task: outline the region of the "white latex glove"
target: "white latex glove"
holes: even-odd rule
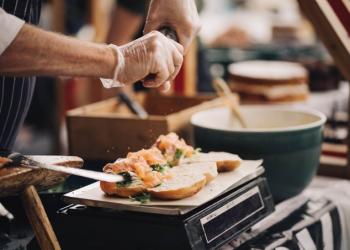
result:
[[[170,86],[169,81],[173,80],[180,70],[183,60],[183,47],[179,44],[166,37],[158,31],[153,31],[140,38],[124,45],[118,47],[114,45],[110,45],[116,52],[118,62],[117,63],[113,79],[100,79],[106,88],[117,87],[124,85],[128,85],[143,79],[144,86],[152,88],[157,87],[164,91],[168,90]],[[150,74],[154,77],[149,78]]]
[[[180,44],[183,45],[185,52],[198,32],[200,28],[200,21],[197,10],[194,0],[152,0],[149,8],[145,26],[144,33],[147,33],[153,30],[159,30],[165,26],[172,28],[177,34]]]

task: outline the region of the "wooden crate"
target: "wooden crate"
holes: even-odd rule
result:
[[[90,160],[105,160],[112,161],[119,157],[125,157],[129,151],[134,151],[151,146],[158,136],[172,131],[177,133],[186,140],[191,142],[190,118],[193,113],[213,107],[217,107],[222,105],[222,100],[218,98],[214,99],[209,96],[201,96],[191,97],[175,96],[169,97],[149,94],[136,96],[139,101],[150,115],[147,119],[141,119],[131,113],[125,105],[120,103],[117,98],[113,98],[85,106],[72,110],[67,113],[67,123],[69,146],[69,153]]]
[[[308,17],[320,38],[332,56],[336,65],[341,71],[346,80],[350,82],[350,27],[349,23],[350,17],[350,5],[348,0],[298,0],[299,5],[304,14]],[[321,159],[321,165],[319,171],[320,174],[345,178],[350,179],[350,155],[347,151],[347,161],[330,159]],[[348,140],[347,147],[350,148],[350,135],[347,140]],[[348,122],[348,135],[350,130],[350,122]],[[350,100],[349,102],[348,114],[350,114]]]

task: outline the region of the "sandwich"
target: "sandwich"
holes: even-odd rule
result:
[[[219,172],[223,172],[232,171],[238,167],[239,167],[242,161],[240,157],[237,155],[224,152],[214,152],[204,153],[198,152],[198,153],[189,158],[186,158],[181,161],[181,164],[195,163],[199,163],[214,162],[216,165],[218,173]]]
[[[161,135],[151,148],[129,153],[126,158],[119,159],[113,163],[107,164],[102,170],[107,173],[118,174],[124,176],[124,181],[118,183],[100,182],[101,189],[108,195],[114,195],[120,197],[135,197],[140,195],[147,194],[154,198],[170,200],[182,199],[193,195],[202,189],[204,186],[217,177],[219,171],[231,171],[238,167],[241,161],[238,156],[226,153],[218,153],[212,152],[207,154],[199,152],[192,147],[186,144],[184,140],[180,138],[174,133],[170,133],[167,135]]]
[[[183,167],[175,167],[172,170],[173,177],[165,181],[160,185],[152,188],[148,188],[147,191],[154,197],[159,199],[170,200],[176,200],[185,198],[191,196],[195,194],[205,186],[207,182],[206,176],[202,173],[193,168],[189,171],[183,171]]]

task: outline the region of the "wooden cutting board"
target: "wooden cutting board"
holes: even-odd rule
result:
[[[4,167],[0,169],[0,197],[4,197],[18,194],[26,187],[30,185],[34,185],[38,190],[41,190],[49,188],[64,181],[69,175],[62,173],[47,170],[39,169],[34,169],[23,167]],[[56,165],[73,167],[76,168],[81,168],[83,164],[83,160],[81,158],[73,156],[30,156],[36,161]]]

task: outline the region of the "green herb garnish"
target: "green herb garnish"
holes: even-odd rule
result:
[[[200,148],[196,148],[194,151],[195,154],[202,152],[202,149]]]
[[[156,171],[162,173],[168,169],[172,167],[167,163],[165,164],[154,164],[150,166],[153,170],[154,171]]]
[[[175,156],[174,155],[174,160],[178,160],[182,157],[183,153],[183,151],[179,149],[176,149]]]
[[[135,196],[129,198],[132,199],[133,201],[137,201],[141,203],[142,204],[144,204],[150,201],[150,194],[145,192],[142,193]]]
[[[124,180],[121,182],[117,182],[116,184],[118,188],[125,187],[127,187],[131,185],[133,180],[133,179],[130,173],[128,172],[119,172],[121,173],[117,173],[122,176],[123,176]]]

